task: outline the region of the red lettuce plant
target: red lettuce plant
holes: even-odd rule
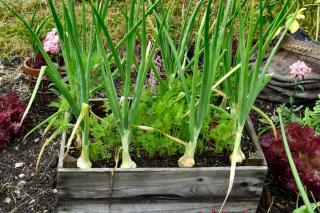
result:
[[[20,100],[18,96],[13,92],[11,92],[5,95],[1,96],[0,97],[0,150],[7,147],[7,144],[16,137],[20,136],[22,132],[22,128],[20,122],[21,119],[26,106],[26,104]]]
[[[291,152],[302,182],[306,187],[308,192],[312,192],[316,199],[320,199],[320,135],[317,134],[314,129],[297,123],[293,123],[286,126],[285,130]],[[297,192],[297,190],[293,176],[288,162],[281,135],[280,129],[277,130],[277,140],[272,133],[266,134],[261,138],[260,142],[264,151],[269,168],[273,176],[273,179],[279,186],[284,187],[292,192]]]

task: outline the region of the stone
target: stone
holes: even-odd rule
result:
[[[11,200],[10,196],[9,198],[8,196],[6,199],[5,197],[4,203],[10,204]]]
[[[20,168],[24,167],[24,162],[17,162],[19,163],[15,163],[15,168]]]
[[[19,189],[18,189],[14,190],[14,191],[16,198],[20,199],[22,197],[21,193]]]
[[[26,185],[26,181],[22,180],[23,181],[18,182],[17,187],[22,188]]]

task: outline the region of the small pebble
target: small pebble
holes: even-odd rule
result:
[[[19,145],[17,146],[16,146],[13,148],[17,151],[21,150],[20,149]]]
[[[57,189],[53,189],[53,193],[57,193]]]
[[[19,163],[15,163],[15,168],[20,168],[24,167],[24,163],[22,162],[17,162]]]
[[[19,178],[21,178],[25,177],[25,174],[19,174]]]
[[[5,198],[4,202],[8,204],[11,202],[11,198],[10,197],[6,197],[8,198]]]
[[[18,182],[17,187],[22,188],[26,185],[26,181],[22,180],[23,181]]]
[[[22,197],[21,194],[20,189],[19,191],[18,189],[14,191],[15,194],[18,199],[20,199]]]
[[[35,203],[35,199],[32,199],[29,203],[30,206],[32,204]]]

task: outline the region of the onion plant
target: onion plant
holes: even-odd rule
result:
[[[153,12],[155,17],[156,22],[155,26],[151,21],[152,28],[155,33],[160,33],[159,38],[159,47],[164,69],[166,75],[167,81],[162,81],[159,73],[153,63],[152,65],[152,69],[155,75],[160,83],[165,83],[170,84],[178,75],[183,81],[184,89],[188,94],[188,90],[185,79],[185,73],[187,69],[186,64],[190,64],[188,60],[188,53],[192,44],[195,39],[191,38],[193,29],[197,22],[197,16],[201,10],[204,0],[200,0],[194,5],[194,1],[189,0],[186,7],[182,7],[182,15],[183,13],[182,22],[181,33],[178,41],[175,41],[173,37],[170,33],[170,17],[173,17],[171,8],[165,9],[161,1],[158,8],[154,8]],[[161,25],[162,21],[164,23],[163,28]],[[150,1],[154,3],[154,0]]]
[[[195,62],[193,68],[193,78],[189,102],[189,142],[185,150],[184,154],[178,161],[180,167],[192,167],[194,164],[194,156],[198,139],[202,125],[210,106],[211,93],[211,89],[215,81],[219,76],[221,57],[224,54],[223,47],[224,40],[226,36],[228,25],[228,21],[230,14],[232,5],[235,4],[233,0],[226,1],[226,5],[224,9],[224,1],[220,0],[219,3],[218,14],[214,24],[214,30],[210,38],[209,32],[210,28],[211,7],[212,1],[208,0],[207,7],[203,24],[199,29],[195,52]],[[204,48],[204,64],[202,72],[199,69],[199,65],[198,65],[202,43]],[[198,91],[196,81],[201,75],[201,85]],[[204,29],[204,34],[203,41],[201,36],[202,32],[202,26]]]
[[[180,46],[175,47],[173,40],[168,32],[168,29],[164,28],[163,31],[166,41],[168,41],[174,63],[173,70],[177,73],[178,79],[182,81],[184,88],[185,97],[188,103],[189,110],[187,114],[189,118],[189,141],[186,145],[184,154],[178,161],[180,167],[192,167],[194,164],[194,156],[197,144],[197,141],[205,118],[208,114],[208,111],[211,103],[212,89],[216,80],[220,77],[219,71],[220,67],[220,63],[224,54],[223,47],[227,32],[228,27],[230,26],[229,17],[232,17],[231,8],[235,1],[231,0],[226,1],[226,6],[224,9],[224,1],[220,0],[217,18],[211,26],[211,11],[212,1],[209,0],[207,4],[206,11],[202,19],[197,32],[197,37],[195,40],[195,48],[193,58],[188,61],[187,56],[187,51],[191,45],[188,45],[189,35],[192,31],[196,17],[201,6],[205,5],[203,1],[199,1],[194,10],[189,20],[188,22],[186,18],[181,37]],[[188,76],[185,71],[191,67],[192,69],[192,82],[191,87],[187,81]],[[200,57],[204,56],[204,63],[203,68],[199,66]],[[164,52],[169,48],[164,45],[160,45],[161,51]],[[155,10],[155,16],[159,23],[161,19]],[[201,79],[201,84],[197,84],[197,79]],[[193,2],[189,2],[189,6]],[[166,60],[164,56],[162,60]]]
[[[236,133],[234,145],[234,149],[230,157],[231,165],[230,182],[226,198],[222,206],[222,208],[231,190],[235,172],[236,163],[242,162],[245,157],[240,147],[243,130],[247,117],[258,95],[271,78],[266,72],[276,51],[285,35],[288,29],[288,24],[264,64],[264,59],[268,52],[270,46],[279,30],[286,21],[289,22],[293,20],[287,20],[289,0],[286,0],[281,10],[272,23],[265,29],[262,19],[262,15],[264,7],[253,0],[245,4],[239,0],[219,0],[218,13],[213,23],[211,25],[211,7],[212,1],[208,0],[206,12],[198,31],[195,46],[195,52],[190,64],[193,64],[192,75],[192,83],[191,88],[188,88],[188,84],[185,82],[185,92],[189,107],[189,141],[186,147],[184,155],[179,160],[179,167],[192,167],[194,164],[194,155],[202,124],[210,106],[211,93],[222,83],[222,87],[229,99],[230,111],[231,115],[235,117],[235,122]],[[171,52],[176,61],[177,67],[183,67],[184,65],[176,48],[171,44]],[[185,81],[185,73],[183,69],[177,69],[180,81]],[[203,51],[204,63],[202,70],[200,70],[199,61]],[[233,54],[234,43],[238,44],[238,50],[236,55]],[[170,42],[170,37],[165,29],[163,29],[166,39]],[[197,85],[195,79],[201,78],[201,85]],[[256,18],[255,8],[259,7],[259,12]],[[235,31],[236,22],[239,26],[239,30]],[[182,49],[186,48],[186,45],[179,48]],[[256,60],[251,60],[254,55]]]
[[[232,78],[226,79],[223,85],[225,91],[230,100],[231,110],[236,118],[236,133],[234,147],[233,151],[230,157],[231,165],[230,180],[227,195],[222,207],[231,191],[235,173],[236,163],[240,163],[246,158],[241,150],[241,139],[245,123],[258,95],[269,81],[273,77],[266,72],[281,42],[288,30],[288,24],[284,31],[275,43],[269,55],[267,54],[273,41],[279,30],[287,21],[289,0],[284,1],[282,8],[271,24],[267,28],[263,22],[263,12],[264,8],[261,3],[256,4],[255,0],[253,0],[244,8],[240,6],[240,1],[233,7],[234,11],[238,11],[237,20],[239,24],[239,31],[235,32],[230,28],[230,33],[225,41],[229,51],[224,57],[223,64],[223,69],[226,73],[233,66],[237,64],[241,64],[241,68],[239,72],[235,74]],[[237,43],[237,54],[233,57],[232,52],[232,48],[235,42]],[[255,7],[259,7],[259,12],[256,17]],[[238,40],[234,39],[238,36]],[[232,20],[234,23],[236,20]]]
[[[91,167],[91,163],[89,159],[89,141],[88,116],[87,109],[89,102],[89,97],[90,75],[93,68],[94,54],[96,49],[95,42],[95,31],[93,26],[86,22],[86,11],[85,6],[86,2],[82,0],[81,23],[82,30],[80,34],[78,27],[80,25],[76,17],[74,0],[61,1],[62,13],[59,17],[54,0],[48,0],[48,4],[57,29],[60,44],[66,68],[67,77],[67,81],[64,81],[60,75],[56,67],[43,47],[41,42],[34,31],[24,18],[19,14],[7,3],[3,0],[0,1],[0,2],[18,18],[23,22],[36,43],[48,66],[46,73],[64,98],[67,101],[73,115],[77,118],[82,114],[81,131],[82,147],[81,156],[78,158],[77,163],[78,167],[83,168]],[[89,26],[89,42],[85,39],[88,24]]]
[[[61,1],[62,15],[59,17],[54,0],[48,0],[48,4],[50,8],[58,33],[62,52],[67,72],[67,81],[63,80],[42,45],[40,40],[30,26],[21,15],[16,12],[5,0],[1,0],[0,2],[23,22],[39,47],[41,53],[46,61],[48,67],[42,69],[42,73],[45,71],[68,104],[71,111],[75,118],[78,118],[67,144],[67,153],[73,138],[80,126],[81,131],[82,148],[80,157],[77,162],[78,167],[83,168],[91,167],[91,163],[89,159],[89,140],[88,117],[89,97],[99,86],[89,90],[92,83],[92,71],[98,63],[102,71],[102,77],[109,99],[112,103],[113,113],[118,116],[119,124],[119,131],[122,137],[123,143],[123,163],[122,167],[135,167],[135,165],[130,159],[128,151],[129,141],[135,114],[142,88],[147,68],[150,64],[151,59],[150,55],[155,52],[155,46],[147,55],[146,38],[146,31],[145,18],[149,15],[160,0],[154,2],[146,12],[144,9],[144,2],[138,1],[137,5],[134,1],[130,1],[130,12],[129,16],[124,12],[127,22],[127,34],[121,39],[117,45],[113,44],[107,27],[104,23],[108,10],[110,1],[101,1],[99,0],[94,3],[90,1],[92,12],[91,17],[91,21],[87,22],[86,0],[82,1],[80,24],[78,21],[75,10],[75,0]],[[137,37],[141,38],[142,56],[140,66],[136,67],[138,74],[137,82],[134,93],[135,93],[132,103],[129,102],[129,96],[131,81],[130,77],[132,65],[136,60],[135,56],[136,40]],[[124,107],[122,109],[116,93],[113,78],[119,74],[125,83]],[[48,122],[48,128],[63,112],[60,110],[41,123],[31,131],[32,132]],[[127,57],[121,61],[118,51],[125,42],[127,46]],[[105,34],[107,43],[112,53],[106,53],[104,49],[101,33]],[[135,13],[138,7],[143,16],[138,19]],[[38,87],[37,86],[27,109],[29,109],[35,96]],[[143,24],[143,33],[137,32],[141,24]],[[111,68],[115,64],[116,69],[110,76]],[[57,135],[64,128],[59,128],[53,135]],[[39,78],[38,85],[40,84],[41,78]],[[82,30],[78,29],[80,25]],[[123,110],[120,114],[119,110]],[[44,146],[48,144],[46,141]]]
[[[108,26],[104,23],[103,18],[96,7],[91,0],[89,0],[92,12],[95,16],[94,23],[97,34],[96,39],[96,43],[98,54],[102,57],[102,61],[99,65],[105,89],[112,112],[117,121],[117,126],[122,142],[122,159],[121,168],[135,168],[136,164],[130,157],[129,149],[130,141],[134,125],[135,117],[137,113],[137,109],[140,99],[146,75],[152,61],[158,39],[158,37],[151,48],[151,41],[147,46],[146,16],[145,5],[146,5],[144,0],[135,1],[131,0],[129,2],[129,14],[125,12],[126,16],[127,36],[125,40],[126,48],[126,55],[123,61],[120,57],[110,36]],[[122,98],[118,97],[111,69],[113,64],[119,71],[124,73],[124,79],[123,94]],[[111,61],[108,53],[104,50],[101,34],[103,34],[111,51],[111,54],[115,62]],[[137,47],[136,41],[139,41],[141,48],[140,62],[135,63],[138,57],[136,53]],[[137,74],[132,92],[130,91],[133,79],[131,77],[133,68],[136,70]],[[142,16],[141,21],[141,28],[135,26],[139,21],[139,15]]]

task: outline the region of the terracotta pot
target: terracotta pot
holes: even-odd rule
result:
[[[28,76],[30,76],[34,78],[37,78],[39,76],[40,70],[41,69],[33,68],[30,66],[31,62],[31,58],[29,57],[28,57],[24,60],[23,65],[23,73]],[[59,71],[60,73],[64,73],[66,71],[64,65],[63,67],[59,67]]]
[[[28,76],[32,76],[33,78],[37,78],[39,76],[40,70],[41,69],[33,68],[30,66],[31,62],[31,58],[29,57],[28,57],[24,60],[23,65],[23,73]]]

